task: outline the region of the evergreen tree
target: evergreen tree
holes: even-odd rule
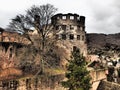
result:
[[[67,70],[66,75],[67,81],[63,81],[62,84],[64,87],[69,89],[70,90],[88,90],[92,87],[91,86],[90,82],[91,78],[89,74],[89,71],[87,71],[86,64],[87,64],[85,60],[85,58],[81,53],[80,55],[80,51],[78,49],[73,51],[71,56],[71,60],[69,60],[69,63],[67,67],[68,72]]]

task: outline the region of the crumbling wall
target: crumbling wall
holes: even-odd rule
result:
[[[91,90],[96,90],[101,80],[106,80],[107,79],[106,74],[107,69],[99,69],[97,70],[91,70],[90,73],[92,80],[91,79],[92,86]]]
[[[60,82],[63,78],[63,75],[55,75],[57,76],[52,76],[48,77],[44,76],[38,76],[34,78],[35,77],[29,77],[31,76],[27,77],[24,77],[17,79],[5,81],[0,81],[0,90],[67,90],[61,86]]]
[[[86,39],[85,24],[85,18],[84,16],[80,16],[76,14],[73,14],[70,13],[66,14],[57,14],[53,16],[51,21],[53,26],[54,26],[54,29],[56,33],[57,31],[56,36],[56,37],[59,41],[59,45],[61,43],[62,45],[60,46],[67,47],[66,49],[70,51],[69,52],[70,54],[72,50],[73,52],[73,47],[76,47],[80,49],[81,53],[83,53],[84,56],[88,55],[87,54],[87,48]]]
[[[107,69],[100,69],[98,70],[92,70],[91,69],[90,74],[92,78],[92,82],[95,82],[103,79],[107,79],[106,73]]]
[[[116,83],[105,81],[101,81],[97,89],[98,90],[120,90],[120,85]]]
[[[31,44],[31,42],[25,37],[24,36],[14,32],[13,32],[4,31],[0,32],[0,42],[14,42],[26,44]]]

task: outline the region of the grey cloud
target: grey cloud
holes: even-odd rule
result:
[[[107,3],[108,1],[108,0],[104,1],[103,6],[102,3],[97,2],[97,0],[96,1],[96,3],[95,0],[91,0],[93,1],[94,1],[94,2],[89,4],[90,9],[91,7],[92,19],[92,23],[90,23],[91,28],[88,28],[96,32],[101,33],[109,33],[107,34],[111,33],[115,33],[120,32],[119,29],[120,31],[120,22],[119,18],[120,14],[119,11],[120,13],[120,4],[117,4],[120,2],[116,0],[109,0],[111,2]]]
[[[70,0],[69,2],[64,0],[57,0],[59,1],[53,0],[32,0],[30,1],[28,0],[24,3],[20,4],[17,6],[12,7],[13,11],[14,12],[8,12],[7,10],[8,8],[5,9],[7,12],[1,12],[2,8],[1,6],[0,13],[0,20],[3,22],[0,22],[0,26],[5,27],[9,23],[11,18],[15,17],[16,14],[23,14],[24,11],[29,7],[34,4],[41,5],[39,4],[49,3],[54,5],[58,8],[58,12],[63,13],[77,13],[81,15],[81,14],[85,16],[86,18],[86,31],[88,32],[95,33],[93,32],[100,33],[115,33],[120,32],[119,30],[120,28],[120,22],[119,18],[120,14],[120,5],[119,0],[80,0],[72,1]],[[29,4],[24,4],[28,1],[29,1]],[[19,3],[23,1],[24,0],[19,0]],[[68,3],[67,5],[65,4]],[[21,11],[23,12],[20,12]]]
[[[119,10],[120,10],[120,5],[119,0],[114,0],[113,5],[112,3],[113,7],[114,7]]]

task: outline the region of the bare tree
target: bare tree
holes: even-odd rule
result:
[[[42,40],[41,39],[42,45],[43,48],[44,46],[44,42],[46,38],[47,36],[48,38],[48,34],[51,30],[52,32],[52,28],[50,24],[51,17],[54,15],[57,10],[58,9],[53,6],[54,5],[49,4],[45,4],[47,5],[35,6],[34,4],[31,8],[26,11],[26,15],[21,15],[21,14],[16,16],[10,23],[8,27],[14,31],[16,31],[22,33],[29,38],[29,36],[27,34],[30,29],[31,31],[31,27],[32,29],[36,29],[38,32],[39,36],[41,36]]]
[[[29,19],[29,22],[32,22],[32,18],[34,18],[35,21],[34,24],[35,29],[38,31],[39,35],[41,38],[41,49],[44,50],[45,43],[49,33],[52,31],[52,26],[50,24],[51,17],[53,16],[57,9],[52,5],[48,4],[47,5],[43,5],[39,7],[39,8],[35,6],[31,7],[31,9],[27,11],[27,15]]]
[[[27,15],[29,19],[30,17],[29,22],[32,22],[32,19],[30,18],[34,18],[34,24],[33,24],[35,29],[37,30],[40,38],[40,46],[39,48],[41,49],[38,49],[42,51],[38,52],[41,54],[41,63],[42,67],[41,68],[41,72],[45,71],[44,70],[45,55],[45,51],[46,53],[45,48],[47,46],[48,46],[50,40],[52,43],[52,40],[49,36],[50,33],[53,33],[50,31],[53,31],[52,25],[50,25],[50,21],[52,16],[53,16],[57,9],[53,7],[55,6],[48,4],[47,5],[43,5],[38,8],[35,6],[31,7],[31,9],[27,11]],[[39,72],[38,70],[38,72],[37,75]]]
[[[31,7],[31,8],[26,11],[26,15],[18,15],[13,19],[12,20],[9,25],[9,28],[13,30],[14,31],[20,32],[23,33],[24,36],[27,37],[33,44],[34,40],[33,42],[28,34],[28,31],[32,29],[31,28],[36,30],[38,31],[39,39],[39,43],[38,41],[39,46],[39,50],[38,51],[40,52],[38,52],[41,56],[41,62],[42,64],[40,65],[43,65],[43,61],[46,61],[44,60],[45,54],[45,46],[48,46],[48,44],[52,43],[56,40],[52,40],[53,38],[54,37],[50,37],[50,33],[52,33],[53,35],[54,30],[53,32],[53,28],[51,24],[50,23],[51,18],[55,13],[57,11],[57,7],[56,9],[53,5],[49,4],[45,4],[47,5],[35,6],[35,5]],[[42,66],[41,71],[42,71],[44,66]],[[39,74],[39,71],[38,72]]]

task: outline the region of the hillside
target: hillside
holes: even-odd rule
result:
[[[107,51],[111,51],[109,50],[114,51],[119,51],[120,49],[120,33],[112,34],[101,34],[93,33],[89,33],[86,35],[87,39],[88,52],[91,53],[95,53],[95,51],[101,51],[99,50]]]

